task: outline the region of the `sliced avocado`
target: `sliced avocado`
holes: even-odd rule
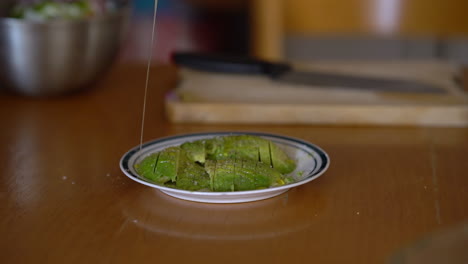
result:
[[[205,167],[212,180],[212,191],[237,191],[252,190],[271,187],[272,186],[276,186],[283,185],[282,175],[277,171],[271,168],[270,166],[257,161],[251,160],[226,159],[217,161],[207,160]]]
[[[206,152],[205,149],[205,140],[198,140],[196,141],[183,143],[180,147],[187,152],[187,155],[191,161],[196,162],[203,164],[205,163]]]
[[[256,161],[260,161],[265,164],[276,169],[280,172],[284,174],[292,172],[295,168],[295,162],[287,156],[287,155],[282,149],[272,142],[266,139],[257,136],[247,135],[235,135],[231,136],[226,136],[213,139],[210,145],[210,155],[208,158],[217,160],[234,158],[239,159],[247,159]]]
[[[138,174],[143,177],[148,179],[154,181],[156,180],[156,176],[154,172],[159,157],[159,153],[154,153],[146,157],[139,163],[135,165],[135,168]]]
[[[168,181],[175,182],[177,177],[177,170],[179,165],[180,147],[170,147],[165,149],[160,152],[158,161],[156,165],[155,172],[155,177],[154,181],[158,183],[164,183]]]
[[[206,160],[205,165],[204,167],[206,172],[208,173],[210,180],[210,189],[213,190],[214,179],[216,171],[216,165],[218,163],[214,160]]]
[[[235,183],[235,189],[240,191],[245,190],[251,190],[271,187],[276,186],[284,185],[281,173],[275,170],[268,165],[264,163],[251,160],[244,160],[238,162],[236,169],[237,176]]]
[[[183,150],[181,150],[180,155],[179,165],[176,184],[176,188],[193,191],[206,190],[210,190],[210,178],[208,174],[205,170],[202,165],[194,162],[188,157],[190,155]]]
[[[214,166],[210,165],[211,168],[207,170],[212,180],[212,187],[211,185],[213,191],[234,191],[234,180],[236,176],[234,169],[234,164],[235,166],[234,160],[226,160],[212,161],[216,164]],[[212,168],[214,167],[214,171]]]
[[[258,161],[261,159],[260,155],[259,146],[263,144],[266,140],[258,137],[247,135],[234,135],[230,136],[217,137],[207,141],[207,159],[219,160],[228,159],[250,159]]]
[[[236,170],[237,176],[235,180],[235,189],[240,191],[247,190],[253,190],[261,188],[268,188],[271,184],[271,179],[269,173],[265,173],[264,171],[259,171],[259,167],[265,164],[256,161],[250,160],[241,160],[237,162]]]
[[[278,171],[283,174],[287,174],[293,172],[296,167],[294,160],[290,159],[285,152],[272,142],[269,143],[271,159],[272,163],[272,167]]]
[[[206,159],[216,160],[220,159],[224,159],[224,139],[221,137],[217,137],[205,140]]]
[[[249,159],[256,160],[254,161],[259,161],[258,141],[262,139],[254,137],[247,135],[234,135],[232,136],[228,136],[224,137],[224,147],[223,151],[226,158]]]
[[[270,148],[269,143],[270,145],[270,142],[266,140],[262,140],[258,142],[258,148],[261,162],[268,165],[268,166],[273,167],[272,162]]]

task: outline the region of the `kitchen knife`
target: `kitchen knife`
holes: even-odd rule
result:
[[[334,73],[297,71],[290,65],[286,63],[278,63],[247,57],[185,52],[173,53],[172,60],[176,65],[200,71],[252,75],[264,75],[276,81],[309,86],[324,87],[347,88],[361,90],[389,92],[418,93],[445,93],[443,89],[437,86],[425,83],[415,81],[375,77],[368,77]]]

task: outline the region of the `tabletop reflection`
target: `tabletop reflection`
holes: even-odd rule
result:
[[[129,222],[148,231],[170,236],[204,240],[230,240],[261,239],[280,236],[303,230],[314,224],[318,216],[327,208],[324,199],[318,194],[314,194],[314,202],[307,208],[303,208],[305,203],[301,203],[297,200],[302,198],[298,190],[291,190],[279,196],[260,201],[234,204],[210,204],[184,201],[168,196],[162,192],[150,189],[138,192],[130,192],[121,204],[122,212]]]

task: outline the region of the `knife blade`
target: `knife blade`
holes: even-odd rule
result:
[[[192,52],[177,52],[172,55],[172,60],[175,65],[201,71],[220,73],[226,73],[248,75],[262,75],[270,78],[275,81],[307,86],[362,90],[387,92],[410,93],[445,93],[445,90],[438,86],[426,83],[409,80],[362,76],[314,71],[299,71],[294,69],[290,64],[282,62],[272,62],[249,57],[214,54],[208,54]]]

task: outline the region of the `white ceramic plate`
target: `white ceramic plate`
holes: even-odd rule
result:
[[[233,203],[246,202],[266,199],[280,194],[285,192],[291,188],[299,186],[309,182],[319,177],[326,171],[330,164],[330,160],[326,152],[317,146],[302,140],[284,136],[263,133],[241,132],[216,132],[212,133],[189,134],[163,138],[143,144],[142,149],[138,146],[125,153],[120,161],[120,166],[123,173],[133,180],[145,185],[158,189],[171,196],[182,199],[199,202],[214,203]],[[284,150],[291,158],[295,160],[297,165],[296,170],[290,174],[296,181],[296,182],[282,186],[258,190],[227,192],[211,192],[191,191],[176,189],[158,185],[138,175],[134,166],[151,153],[157,152],[171,146],[176,146],[188,141],[192,141],[220,136],[233,135],[238,135],[240,134],[248,134],[262,137],[272,141]]]

